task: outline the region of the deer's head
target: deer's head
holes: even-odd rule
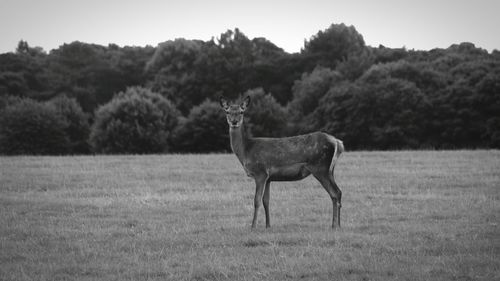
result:
[[[248,106],[250,102],[250,97],[248,96],[239,104],[234,104],[230,103],[225,99],[221,96],[220,101],[221,106],[225,112],[226,114],[227,121],[231,129],[232,128],[237,128],[241,126],[243,122],[243,115]]]

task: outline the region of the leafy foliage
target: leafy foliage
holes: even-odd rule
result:
[[[171,134],[177,124],[178,113],[174,106],[166,99],[158,94],[154,93],[147,89],[138,87],[132,87],[120,93],[108,103],[102,106],[97,110],[95,120],[91,130],[90,141],[95,152],[104,153],[113,153],[117,154],[122,153],[155,153],[168,151],[170,148],[170,142]]]
[[[335,68],[339,62],[344,61],[353,56],[358,56],[365,50],[365,43],[361,34],[359,34],[353,26],[347,26],[344,24],[333,24],[324,31],[320,31],[309,40],[305,42],[303,54],[310,57],[310,60],[316,65],[321,65],[325,67]]]
[[[341,80],[341,76],[339,73],[328,68],[320,67],[316,67],[311,73],[302,75],[302,79],[295,82],[292,89],[293,93],[293,99],[288,105],[289,113],[295,123],[295,127],[294,131],[300,133],[308,132],[314,129],[307,125],[310,123],[310,115],[318,106],[321,98],[325,95],[334,84],[336,82]]]
[[[251,104],[245,112],[246,120],[245,127],[253,136],[260,137],[279,137],[284,136],[287,128],[287,113],[284,107],[277,102],[271,94],[266,94],[262,88],[246,91],[245,96],[250,96],[251,100]]]
[[[60,154],[64,154],[69,152],[71,148],[71,144],[66,132],[68,124],[58,113],[57,109],[50,104],[37,102],[30,99],[23,99],[18,102],[13,103],[4,108],[0,115],[0,153],[5,154],[33,154],[37,155]]]
[[[222,95],[233,100],[244,94],[250,95],[253,101],[247,113],[247,129],[255,136],[280,136],[323,130],[343,139],[349,149],[450,148],[500,148],[500,52],[496,50],[490,53],[467,42],[452,45],[448,48],[419,51],[396,48],[366,46],[363,38],[354,27],[343,24],[333,24],[306,40],[300,53],[289,54],[265,38],[248,38],[240,29],[228,30],[208,41],[180,39],[164,42],[155,47],[120,47],[113,44],[103,46],[75,41],[46,53],[42,48],[30,46],[27,41],[20,41],[14,53],[0,54],[0,111],[8,127],[2,128],[0,138],[7,141],[13,137],[8,128],[21,128],[28,119],[8,116],[22,111],[20,107],[25,106],[40,114],[34,119],[48,118],[42,126],[53,125],[55,131],[62,130],[61,137],[53,136],[60,144],[58,149],[17,149],[14,145],[2,148],[2,153],[89,153],[89,139],[96,152],[110,153],[191,152],[225,151],[229,149],[226,124],[217,103],[212,102]],[[158,92],[153,99],[150,94],[124,94],[130,92]],[[59,121],[53,121],[52,114],[58,115]],[[89,123],[94,131],[89,138]]]
[[[229,141],[227,124],[224,112],[221,109],[219,103],[206,100],[201,104],[192,108],[187,118],[182,118],[175,134],[175,147],[178,151],[185,152],[194,152],[198,153],[205,152],[214,152],[229,151]]]
[[[344,87],[334,88],[322,99],[321,104],[315,112],[315,119],[319,122],[313,126],[328,132],[340,132],[339,137],[343,138],[351,149],[372,149],[417,148],[422,142],[422,130],[425,126],[425,119],[419,118],[427,111],[427,105],[424,96],[415,85],[403,80],[388,77],[375,83],[363,83],[355,86],[346,84]]]
[[[76,99],[65,96],[60,96],[49,101],[49,104],[55,108],[61,118],[67,125],[64,130],[69,142],[69,149],[71,153],[77,154],[81,154],[90,152],[90,148],[87,141],[90,133],[89,116],[86,112],[85,114],[82,109],[76,100]]]

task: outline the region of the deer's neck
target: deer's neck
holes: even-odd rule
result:
[[[244,129],[242,124],[240,127],[236,128],[231,128],[229,129],[230,137],[230,141],[231,147],[233,151],[236,155],[242,164],[244,165],[246,157],[246,146],[247,140],[248,140]]]

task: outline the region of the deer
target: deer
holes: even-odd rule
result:
[[[270,192],[270,182],[275,181],[297,181],[313,175],[327,192],[333,204],[332,229],[340,228],[340,214],[342,193],[334,178],[334,168],[340,156],[345,149],[342,141],[324,132],[315,132],[307,134],[280,138],[248,137],[243,126],[244,114],[250,103],[250,96],[246,96],[241,103],[228,102],[224,97],[220,97],[220,104],[225,113],[229,129],[230,145],[233,152],[243,167],[247,175],[255,180],[254,210],[251,228],[256,228],[258,213],[262,202],[265,212],[266,228],[271,227],[269,210]]]

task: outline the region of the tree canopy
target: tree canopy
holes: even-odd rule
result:
[[[246,128],[255,136],[276,137],[322,130],[343,139],[349,149],[454,148],[500,148],[500,51],[489,52],[468,42],[454,44],[445,49],[421,50],[367,46],[355,27],[342,24],[333,24],[306,39],[302,51],[291,55],[265,38],[248,38],[240,29],[228,30],[208,41],[182,39],[168,40],[155,47],[104,46],[76,41],[47,52],[21,40],[13,52],[0,55],[0,154],[139,153],[229,151],[227,125],[217,102],[220,96],[233,100],[249,94],[253,99],[246,116]],[[38,136],[42,142],[30,142]]]
[[[95,151],[105,153],[154,153],[165,152],[169,150],[171,143],[171,133],[177,124],[178,113],[175,107],[164,97],[147,89],[139,87],[132,87],[114,97],[110,102],[102,106],[96,111],[95,118],[90,137],[90,141]]]

